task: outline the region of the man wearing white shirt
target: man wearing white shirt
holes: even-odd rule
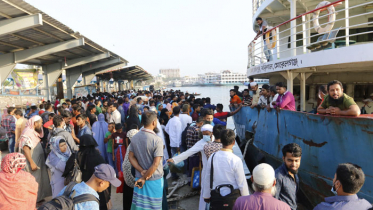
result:
[[[188,115],[189,110],[189,106],[188,104],[184,104],[182,108],[182,112],[179,116],[182,126],[181,127],[182,133],[186,128],[188,123],[191,124],[192,122],[192,117]]]
[[[232,149],[235,144],[235,135],[234,131],[230,129],[227,129],[222,132],[221,137],[221,143],[223,144],[223,148],[221,150],[210,156],[207,163],[204,168],[206,168],[203,174],[203,181],[202,183],[204,191],[203,192],[203,197],[205,202],[209,203],[211,196],[211,190],[215,189],[217,186],[229,184],[232,185],[234,189],[239,189],[241,196],[249,195],[248,185],[246,179],[243,167],[242,161],[239,157],[234,154]],[[221,196],[227,196],[230,192],[230,188],[223,187],[220,191]],[[213,182],[213,186],[210,186],[210,180],[211,168],[212,160],[214,165]]]
[[[180,118],[179,119],[180,108],[181,107],[177,106],[173,108],[173,111],[174,117],[169,120],[167,124],[165,129],[166,133],[168,133],[170,141],[171,153],[172,157],[173,156],[177,153],[180,152],[182,129],[182,124]],[[175,180],[178,178],[176,173],[171,173],[173,179]]]
[[[203,135],[203,139],[199,141],[192,147],[186,151],[171,159],[167,160],[167,162],[172,162],[176,164],[199,152],[201,152],[202,156],[202,165],[206,166],[207,162],[207,158],[204,152],[204,147],[208,142],[213,141],[214,141],[213,130],[213,126],[209,124],[206,124],[202,126],[201,131]],[[206,204],[203,198],[203,194],[204,188],[202,184],[201,188],[201,192],[199,206],[199,210],[205,210]],[[203,167],[202,172],[203,175],[205,173],[205,169],[206,167]],[[201,183],[204,183],[203,176],[202,179]]]
[[[110,104],[109,108],[111,111],[110,120],[109,118],[109,123],[114,122],[116,124],[121,124],[121,116],[120,112],[116,109],[118,108],[118,104],[116,103],[112,104]]]

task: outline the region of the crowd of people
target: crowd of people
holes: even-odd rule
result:
[[[287,90],[285,83],[279,82],[272,86],[265,84],[259,89],[259,86],[252,77],[249,77],[251,82],[248,89],[246,89],[242,92],[240,92],[238,86],[230,90],[230,95],[231,97],[230,104],[237,107],[241,105],[244,106],[249,106],[252,108],[258,107],[259,108],[265,108],[269,111],[272,109],[279,109],[295,111],[299,111],[296,105],[296,100],[293,94]],[[318,95],[320,102],[317,108],[310,112],[320,114],[326,114],[342,116],[358,116],[361,114],[361,110],[352,97],[349,96],[343,92],[343,85],[339,80],[334,80],[325,85],[320,85]]]
[[[284,84],[278,82],[275,86],[263,85],[261,89],[255,82],[251,81],[249,88],[240,93],[237,88],[230,90],[232,112],[224,112],[222,104],[213,105],[210,98],[197,98],[193,95],[179,91],[135,91],[131,90],[112,93],[96,93],[87,97],[67,99],[57,99],[53,105],[50,101],[44,101],[38,107],[33,104],[25,113],[13,107],[8,107],[6,116],[2,117],[1,123],[9,140],[9,154],[4,157],[1,164],[0,181],[0,209],[34,209],[56,204],[55,200],[62,196],[70,197],[74,190],[78,201],[74,200],[75,209],[111,209],[111,194],[116,193],[123,193],[123,209],[168,209],[167,200],[168,186],[166,178],[169,172],[174,181],[184,177],[191,183],[194,169],[199,168],[201,173],[199,180],[201,189],[199,204],[199,210],[212,209],[221,209],[218,205],[226,205],[235,210],[258,209],[297,209],[297,193],[299,189],[299,178],[297,174],[301,161],[302,150],[299,145],[293,143],[283,146],[283,164],[275,170],[272,166],[264,163],[255,167],[251,176],[252,188],[254,193],[250,195],[242,160],[235,155],[232,148],[235,144],[235,131],[226,128],[227,118],[239,112],[242,107],[295,110],[294,96],[286,88]],[[350,209],[357,206],[361,209],[367,209],[372,207],[365,199],[359,199],[356,195],[364,183],[365,176],[361,168],[356,165],[346,163],[338,165],[333,182],[333,191],[337,196],[328,198],[314,209]],[[360,114],[352,98],[343,93],[343,85],[337,81],[332,81],[326,86],[327,93],[317,110],[319,114],[352,115]],[[183,169],[181,173],[170,171],[171,167]],[[227,205],[216,201],[229,198]],[[43,200],[51,195],[53,199],[47,203]],[[116,192],[112,191],[111,184],[116,188]]]

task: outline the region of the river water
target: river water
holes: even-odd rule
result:
[[[188,93],[197,93],[201,94],[200,96],[196,96],[196,98],[210,97],[211,99],[211,104],[215,105],[219,103],[223,104],[223,111],[225,111],[229,112],[230,90],[234,87],[232,86],[204,86],[202,87],[183,87],[169,88],[166,90],[172,89],[176,90],[180,90],[184,92],[188,91]],[[250,172],[244,160],[243,161],[243,156],[241,151],[237,145],[237,142],[233,148],[234,155],[235,154],[242,159],[244,167],[244,171],[246,175],[246,178],[249,179],[250,178],[249,173],[250,175]],[[232,117],[228,117],[227,124],[227,128],[231,129],[235,129],[235,126]],[[247,86],[239,86],[239,91],[243,91]]]

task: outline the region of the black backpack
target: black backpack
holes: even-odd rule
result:
[[[186,127],[182,133],[181,141],[182,143],[182,145],[186,150],[187,146],[186,142],[187,136],[187,131],[191,124],[192,123],[188,123]]]
[[[99,201],[94,195],[90,194],[83,194],[75,197],[75,191],[71,190],[73,189],[73,187],[78,183],[72,182],[65,188],[63,195],[57,197],[39,207],[38,210],[75,210],[74,205],[79,203],[91,201],[96,201],[99,205]]]

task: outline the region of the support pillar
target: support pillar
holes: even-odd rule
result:
[[[350,83],[346,85],[346,89],[348,90],[345,91],[347,95],[353,98],[354,98],[354,94],[355,84]]]
[[[307,78],[313,74],[311,73],[306,73],[302,72],[304,73],[300,73],[300,75],[298,75],[298,79],[300,80],[300,94],[301,110],[302,112],[306,111],[306,82]]]
[[[309,100],[307,101],[307,105],[313,106],[310,108],[315,108],[315,104],[317,107],[317,101],[315,97],[316,95],[316,85],[310,85],[309,88]],[[307,106],[306,107],[307,109]]]
[[[0,87],[2,87],[4,82],[6,81],[6,80],[13,70],[15,68],[16,64],[11,64],[13,65],[9,65],[1,67],[0,68]]]
[[[107,80],[105,81],[106,85],[105,84],[106,88],[105,92],[110,92],[109,89],[109,81]]]
[[[60,99],[64,98],[63,83],[62,79],[62,75],[61,73],[57,81],[57,92],[56,97],[60,98]]]
[[[287,72],[280,72],[280,73],[287,81],[287,90],[291,92],[292,94],[293,92],[293,82],[294,78],[298,76],[299,73],[293,73],[293,71],[289,70],[285,71]]]
[[[290,31],[291,37],[291,56],[296,56],[296,41],[295,43],[296,37],[296,20],[292,20],[294,21],[291,21],[291,27]],[[297,5],[296,0],[288,0],[290,3],[290,19],[292,19],[296,17],[296,13]]]
[[[79,77],[80,77],[81,73],[81,69],[78,65],[78,67],[76,67],[66,70],[66,80],[67,92],[67,96],[68,98],[72,98],[73,94],[72,88]]]
[[[349,36],[350,35],[349,31],[350,33],[349,28],[349,0],[345,0],[344,5],[345,3],[345,29],[346,43],[346,47],[350,46],[349,45],[349,41],[350,39]]]
[[[134,88],[133,81],[134,80],[130,80],[130,88],[133,89]]]

